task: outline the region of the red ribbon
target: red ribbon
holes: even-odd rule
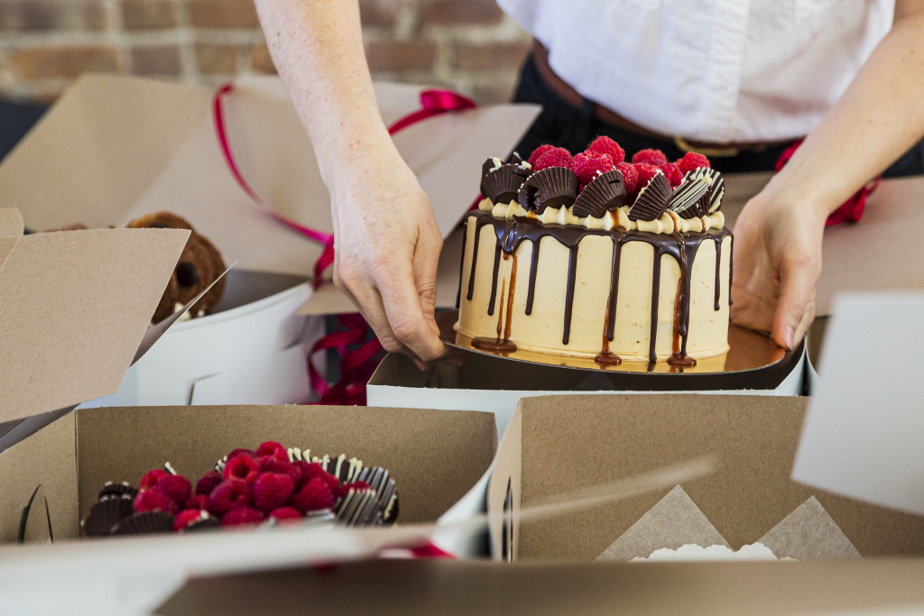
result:
[[[879,175],[862,187],[828,216],[825,226],[831,226],[845,222],[859,222],[863,214],[868,196],[877,189],[883,176]],[[801,145],[804,140],[798,140],[786,149],[780,156],[775,165],[775,169],[778,173]]]
[[[311,348],[308,359],[308,375],[311,386],[320,396],[319,404],[366,405],[365,387],[378,363],[376,356],[382,348],[377,338],[370,338],[368,325],[359,313],[337,315],[337,331],[322,337]],[[228,136],[222,101],[234,91],[234,84],[228,83],[218,89],[213,99],[213,117],[218,141],[226,163],[236,181],[250,198],[265,209],[273,218],[293,230],[324,246],[324,250],[314,266],[314,288],[319,288],[323,283],[323,274],[334,262],[334,235],[307,227],[280,215],[267,206],[245,179],[234,158]],[[449,112],[475,108],[477,103],[462,95],[447,90],[432,89],[422,91],[420,95],[421,108],[399,119],[388,128],[389,135],[393,135],[407,127],[434,116]],[[339,380],[333,385],[329,385],[312,360],[315,354],[332,348],[337,350],[342,359]]]

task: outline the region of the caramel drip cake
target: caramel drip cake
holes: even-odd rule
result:
[[[511,160],[488,159],[483,166],[480,205],[465,218],[465,239],[460,273],[458,333],[471,338],[474,347],[504,353],[520,349],[555,355],[591,358],[603,366],[628,361],[667,361],[676,366],[695,366],[696,359],[717,356],[727,352],[733,238],[721,211],[725,182],[702,155],[690,154],[672,164],[658,151],[639,152],[630,163],[622,161],[622,148],[607,138],[597,138],[587,151],[572,158],[567,151],[542,145],[526,162],[515,155]]]

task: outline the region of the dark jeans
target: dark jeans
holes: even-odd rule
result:
[[[538,146],[546,143],[566,148],[574,154],[584,150],[595,137],[603,135],[611,137],[625,149],[628,159],[637,151],[650,148],[662,150],[670,161],[683,156],[684,152],[677,147],[673,141],[642,135],[609,125],[594,118],[590,102],[586,101],[582,108],[576,107],[563,99],[545,83],[535,66],[531,56],[523,66],[514,101],[541,104],[543,109],[536,121],[515,149],[525,158]],[[760,152],[742,152],[732,157],[711,157],[710,161],[713,167],[722,172],[772,171],[776,162],[787,146],[783,145]],[[924,174],[924,139],[914,146],[885,171],[884,177],[895,177]]]

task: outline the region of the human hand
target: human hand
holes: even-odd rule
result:
[[[434,317],[436,297],[436,274],[442,239],[429,202],[413,173],[393,147],[388,144],[372,146],[351,154],[351,159],[343,161],[330,186],[335,237],[334,282],[357,306],[387,351],[407,353],[421,370],[445,352]]]
[[[770,186],[747,203],[737,220],[734,230],[735,238],[733,268],[731,319],[737,324],[756,330],[769,331],[776,343],[791,350],[802,340],[815,315],[815,290],[822,263],[822,240],[826,214],[807,200],[771,192]]]

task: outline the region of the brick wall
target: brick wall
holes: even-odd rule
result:
[[[0,98],[48,101],[59,95],[76,76],[85,71],[143,75],[211,85],[221,84],[240,72],[275,72],[258,25],[252,0],[0,0]],[[447,85],[486,103],[508,100],[530,38],[499,10],[493,0],[360,0],[365,42],[373,76],[377,79]]]

